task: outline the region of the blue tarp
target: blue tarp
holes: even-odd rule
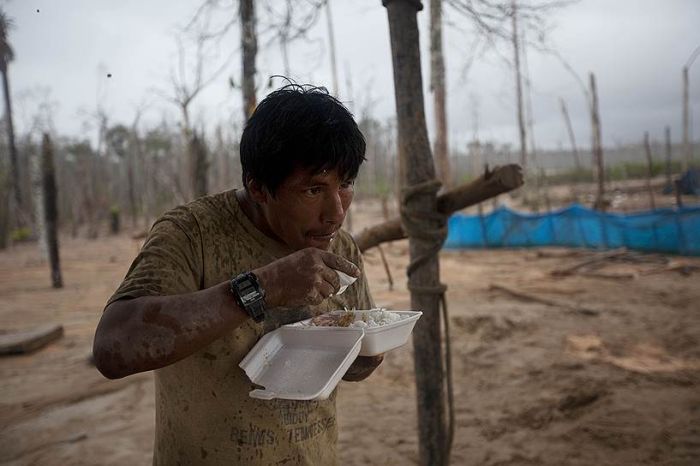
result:
[[[523,214],[502,207],[482,217],[456,214],[448,220],[448,235],[445,248],[478,248],[555,246],[597,248],[616,248],[623,247],[642,251],[671,253],[685,255],[700,255],[700,206],[677,209],[660,209],[632,214],[602,213],[576,204],[567,208],[547,214]]]

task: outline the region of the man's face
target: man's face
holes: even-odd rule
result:
[[[308,170],[297,169],[278,187],[275,198],[266,193],[261,204],[263,212],[271,233],[281,242],[295,250],[311,247],[327,250],[341,226],[354,195],[353,180],[341,179],[336,170],[329,170],[314,174]]]

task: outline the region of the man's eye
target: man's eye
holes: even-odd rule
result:
[[[305,194],[313,196],[320,194],[322,191],[323,190],[319,187],[314,187],[310,188],[307,188],[304,192],[306,193]]]
[[[348,189],[353,187],[355,182],[354,180],[349,180],[341,184],[341,188],[344,189]]]

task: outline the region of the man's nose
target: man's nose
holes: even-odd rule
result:
[[[339,192],[336,192],[328,195],[325,201],[322,216],[323,221],[327,223],[342,223],[345,215],[345,207],[343,204],[342,198]]]

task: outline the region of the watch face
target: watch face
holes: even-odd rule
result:
[[[259,295],[256,290],[252,289],[251,290],[242,295],[241,294],[241,299],[245,305],[255,301],[259,296]]]

